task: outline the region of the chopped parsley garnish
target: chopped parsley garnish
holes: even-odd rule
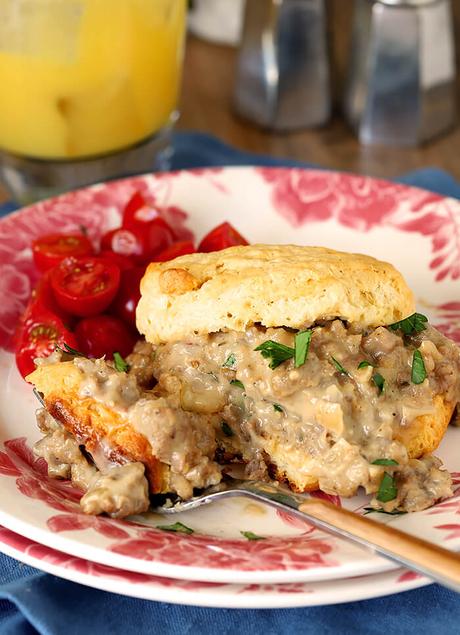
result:
[[[385,380],[383,376],[379,373],[375,373],[372,377],[372,379],[374,383],[377,387],[380,395],[383,392],[385,384]]]
[[[372,465],[389,466],[399,465],[398,464],[398,462],[393,459],[383,458],[379,459],[377,459],[372,462]]]
[[[421,384],[427,378],[427,374],[423,358],[421,353],[418,349],[413,352],[411,379],[412,383],[417,384]]]
[[[379,488],[376,498],[378,501],[385,503],[395,499],[397,495],[397,489],[394,477],[385,471],[381,482]]]
[[[291,347],[281,344],[272,340],[268,340],[254,349],[256,351],[260,351],[263,357],[270,360],[269,368],[273,370],[279,366],[282,363],[294,357],[295,353],[295,349]]]
[[[85,357],[82,353],[71,347],[65,343],[64,342],[63,347],[62,347],[58,345],[54,346],[56,351],[60,351],[63,353],[75,356],[76,357]]]
[[[392,324],[387,327],[394,331],[401,330],[404,335],[409,335],[423,331],[426,327],[426,323],[428,322],[428,318],[422,314],[418,313],[415,313],[410,316],[402,320]]]
[[[262,536],[260,536],[250,531],[240,531],[241,534],[250,541],[263,540],[266,538]]]
[[[279,405],[281,404],[275,403],[273,405],[275,411],[279,412],[284,413],[284,409]]]
[[[295,356],[294,354],[295,367],[297,368],[303,365],[307,359],[308,353],[309,348],[312,335],[312,330],[305,330],[297,333],[295,337]]]
[[[113,354],[113,360],[115,368],[118,372],[124,372],[126,373],[129,369],[129,365],[123,358],[119,352],[115,351]]]
[[[332,356],[331,357],[331,363],[336,369],[339,373],[349,376],[349,374],[348,372],[337,359]]]
[[[222,420],[221,423],[221,428],[223,432],[227,437],[230,437],[234,436],[234,432],[233,431],[229,425],[225,420]]]
[[[226,368],[235,369],[236,365],[236,358],[234,354],[232,352],[227,358],[222,367]]]
[[[188,534],[189,535],[194,533],[194,530],[188,527],[181,522],[177,522],[171,525],[157,525],[156,528],[165,531],[171,532]]]
[[[230,382],[230,384],[242,389],[243,390],[245,390],[244,384],[239,380],[235,379],[232,379]]]
[[[307,359],[309,347],[312,335],[312,330],[299,331],[295,336],[295,348],[268,339],[253,350],[260,351],[263,357],[270,360],[269,367],[273,370],[277,368],[280,364],[293,358],[295,367],[297,368],[303,365]]]
[[[374,364],[366,360],[363,360],[358,364],[357,369],[362,369],[368,367],[375,367]]]
[[[365,508],[364,509],[364,514],[362,515],[366,515],[370,513],[379,513],[396,516],[397,515],[402,515],[408,513],[405,511],[394,510],[392,511],[386,511],[382,509],[367,507]]]

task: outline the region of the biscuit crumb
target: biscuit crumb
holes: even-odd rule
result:
[[[183,268],[170,268],[160,273],[159,282],[161,292],[170,295],[179,295],[198,289],[200,286],[199,280]]]

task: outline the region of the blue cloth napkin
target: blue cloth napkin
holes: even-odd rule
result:
[[[133,599],[85,587],[38,571],[0,554],[0,635],[31,635],[37,633],[49,635],[104,635],[199,634],[240,635],[245,633],[271,635],[295,634],[316,635],[363,633],[371,635],[437,633],[444,635],[457,635],[460,631],[460,596],[437,585],[388,597],[339,605],[298,609],[258,610],[236,610],[199,608]],[[204,134],[183,132],[175,135],[173,169],[221,165],[283,165],[290,166],[307,165],[296,162],[242,152]],[[460,185],[448,174],[436,168],[429,168],[405,174],[396,181],[425,188],[447,196],[460,198]],[[12,202],[0,207],[0,216],[16,209]]]

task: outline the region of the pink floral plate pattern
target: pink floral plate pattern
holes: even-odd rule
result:
[[[201,581],[180,580],[125,571],[66,554],[40,544],[0,526],[0,550],[13,558],[57,576],[92,587],[138,598],[183,604],[228,608],[278,608],[308,606],[348,602],[402,592],[430,584],[427,579],[417,574],[401,569],[382,574],[312,583],[258,584],[230,584]]]
[[[16,370],[10,344],[15,325],[36,280],[30,249],[31,238],[58,228],[68,231],[84,224],[94,242],[105,231],[118,225],[122,208],[135,190],[140,190],[177,229],[182,236],[199,238],[222,220],[230,220],[250,241],[324,245],[349,251],[361,251],[393,262],[405,275],[419,299],[420,307],[443,332],[460,342],[460,301],[458,294],[460,271],[460,202],[418,189],[354,175],[312,170],[275,168],[218,168],[143,176],[99,185],[38,203],[0,220],[0,462],[0,522],[10,530],[44,546],[107,567],[113,567],[138,574],[218,584],[298,584],[379,573],[396,569],[391,563],[326,534],[290,516],[241,498],[222,502],[181,515],[180,521],[196,530],[193,535],[170,533],[156,527],[170,522],[154,513],[128,522],[82,515],[77,504],[80,494],[66,483],[48,479],[44,462],[33,457],[30,447],[39,436],[34,420],[35,398]],[[460,548],[460,491],[453,498],[421,513],[380,519],[454,549]],[[460,429],[449,430],[438,453],[452,472],[460,472]],[[334,502],[358,510],[366,504],[365,496],[340,501],[336,496]],[[247,530],[263,536],[265,540],[249,541],[240,534]]]

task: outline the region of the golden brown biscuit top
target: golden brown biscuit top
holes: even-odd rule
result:
[[[137,327],[151,343],[182,340],[195,333],[204,334],[227,329],[241,331],[257,322],[266,327],[285,326],[295,328],[307,327],[319,320],[338,318],[367,327],[390,324],[409,315],[415,311],[414,298],[403,277],[392,265],[361,254],[352,254],[319,247],[262,244],[229,248],[218,252],[185,255],[168,262],[149,264],[141,283],[141,298],[137,310]]]

